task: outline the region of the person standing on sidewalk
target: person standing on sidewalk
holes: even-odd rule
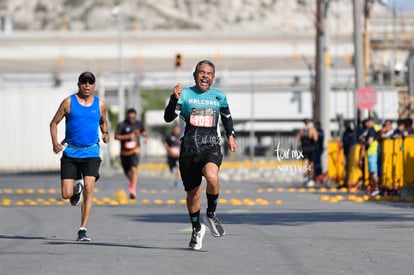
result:
[[[378,136],[377,131],[373,117],[369,117],[363,121],[365,130],[360,137],[361,146],[360,159],[360,165],[363,169],[363,162],[365,155],[367,156],[368,168],[370,183],[370,196],[373,197],[380,195],[379,181],[378,174]]]
[[[315,128],[317,132],[318,136],[315,150],[314,163],[314,171],[315,169],[314,175],[317,184],[321,183],[325,185],[326,185],[325,175],[324,174],[322,164],[322,155],[325,149],[324,146],[324,140],[325,134],[321,124],[320,121],[316,121],[315,124]]]
[[[121,141],[121,149],[120,156],[123,169],[124,172],[129,181],[128,189],[130,194],[130,199],[136,199],[138,180],[138,166],[140,158],[140,154],[141,150],[140,145],[140,136],[144,136],[144,142],[148,141],[147,140],[147,134],[145,129],[141,121],[137,120],[137,111],[133,108],[127,109],[127,115],[126,119],[122,122],[118,124],[115,135],[115,139]]]
[[[66,142],[67,146],[63,152],[61,160],[61,190],[62,198],[69,199],[72,205],[78,205],[80,201],[82,193],[84,198],[81,209],[81,223],[77,239],[79,241],[91,241],[90,237],[86,235],[88,222],[90,217],[92,208],[94,187],[95,183],[99,178],[99,170],[101,162],[99,140],[99,127],[102,134],[102,139],[104,143],[108,143],[110,139],[106,114],[107,110],[106,104],[94,95],[95,87],[95,77],[93,73],[89,72],[83,72],[78,79],[78,92],[64,99],[60,105],[55,115],[50,123],[50,131],[54,153],[58,153],[62,151]],[[64,117],[66,121],[65,137],[64,142],[58,142],[58,134],[57,127]]]
[[[309,119],[304,119],[304,127],[298,132],[297,136],[297,140],[300,141],[301,147],[303,154],[304,158],[303,167],[305,180],[305,184],[309,187],[315,186],[314,175],[314,160],[316,151],[316,147],[318,139],[318,133],[316,129],[312,127]]]
[[[217,207],[220,188],[218,174],[222,159],[218,121],[220,116],[226,133],[230,150],[235,151],[237,147],[231,114],[225,93],[212,87],[215,75],[215,66],[210,60],[202,60],[196,66],[193,75],[195,86],[184,88],[179,82],[174,88],[164,112],[164,118],[165,122],[172,122],[179,114],[181,129],[181,145],[179,163],[181,175],[187,196],[187,207],[193,229],[189,247],[199,251],[202,247],[202,241],[206,230],[205,225],[201,223],[200,218],[201,202],[200,204],[202,176],[204,176],[207,182],[206,194],[207,198],[207,214],[202,216],[204,222],[209,228],[212,235],[218,237],[225,235],[225,231],[215,213]]]
[[[179,180],[180,176],[179,167],[178,160],[179,162],[180,142],[180,128],[179,126],[175,126],[170,134],[165,137],[164,144],[165,149],[166,147],[167,155],[167,161],[170,171],[174,176],[174,181],[173,183],[175,187],[179,187]]]

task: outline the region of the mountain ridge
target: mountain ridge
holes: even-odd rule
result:
[[[116,30],[117,18],[113,16],[113,10],[115,6],[119,6],[122,13],[124,30],[177,30],[190,29],[210,31],[219,30],[243,30],[247,31],[264,30],[269,30],[287,34],[292,32],[303,33],[314,32],[314,17],[315,1],[307,1],[281,0],[228,0],[224,1],[216,0],[160,0],[156,1],[144,0],[116,1],[110,0],[3,0],[0,5],[0,16],[12,18],[13,30],[28,30],[33,31],[66,29],[78,31],[99,30]],[[333,22],[329,27],[331,31],[347,34],[352,32],[352,6],[351,1],[333,1],[328,11]]]

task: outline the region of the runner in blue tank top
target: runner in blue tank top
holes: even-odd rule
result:
[[[77,241],[90,241],[90,238],[86,235],[88,223],[92,207],[94,187],[95,182],[99,179],[99,169],[101,161],[100,157],[99,136],[99,127],[101,129],[103,142],[107,143],[110,139],[108,128],[106,113],[106,104],[93,94],[95,90],[95,76],[90,72],[84,72],[79,76],[78,83],[78,92],[68,97],[63,100],[50,124],[50,131],[54,152],[58,153],[63,150],[64,143],[68,144],[61,157],[61,188],[62,198],[69,199],[72,205],[78,205],[83,194],[83,201],[81,213],[81,224],[78,234]],[[57,126],[66,117],[66,125],[65,138],[64,142],[59,143],[58,139]]]
[[[200,222],[200,201],[202,176],[206,177],[207,185],[206,191],[207,201],[207,214],[202,216],[204,222],[209,228],[212,235],[216,237],[224,236],[225,232],[215,213],[218,201],[220,187],[218,177],[218,173],[222,160],[220,141],[219,120],[220,116],[226,133],[230,150],[234,152],[237,148],[231,115],[225,94],[221,91],[212,87],[215,74],[215,66],[211,61],[203,60],[198,63],[193,74],[195,86],[183,89],[180,83],[176,85],[164,113],[165,122],[172,122],[179,114],[181,129],[181,145],[179,161],[179,166],[184,187],[187,194],[187,207],[193,229],[192,235],[189,245],[191,249],[198,250],[202,249],[202,242],[205,232],[205,225]]]

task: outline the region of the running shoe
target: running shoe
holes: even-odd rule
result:
[[[74,186],[74,193],[70,199],[70,202],[72,206],[76,206],[79,205],[84,187],[84,182],[81,178],[80,180],[76,180]]]
[[[134,187],[132,181],[130,184],[129,182],[128,188],[130,195],[130,199],[135,199],[136,197],[136,189]]]
[[[87,231],[82,229],[83,230],[79,230],[78,233],[77,241],[86,242],[92,241],[90,240],[92,239],[88,236],[86,234]]]
[[[315,185],[315,181],[314,180],[310,180],[306,183],[306,187],[314,187]]]
[[[380,195],[380,191],[377,189],[373,191],[372,190],[371,197],[376,197],[374,196]]]
[[[173,182],[175,188],[181,187],[180,186],[180,182],[177,180],[175,180],[174,183]]]
[[[215,213],[212,213],[212,216],[210,213],[210,217],[207,215],[202,215],[202,219],[209,229],[211,234],[215,237],[220,237],[225,235],[225,231],[220,221],[216,216]]]
[[[206,228],[204,224],[201,224],[201,227],[199,231],[197,231],[194,227],[193,229],[191,239],[189,245],[190,248],[194,250],[201,250],[202,248],[202,241],[206,231]]]

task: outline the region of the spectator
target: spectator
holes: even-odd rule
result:
[[[392,127],[392,120],[388,119],[384,121],[382,127],[377,133],[378,140],[381,141],[385,139],[393,138],[392,137],[394,131]],[[383,158],[382,153],[383,155],[383,146],[382,142],[379,142],[378,147],[378,179],[381,186],[382,184],[382,179],[383,169],[382,164]],[[381,195],[385,194],[382,191]]]
[[[405,128],[405,121],[402,119],[398,119],[397,123],[397,127],[394,131],[392,135],[393,138],[397,138],[407,136],[407,130]]]
[[[351,146],[355,143],[354,140],[354,131],[353,129],[351,120],[345,120],[344,123],[345,130],[342,136],[342,145],[344,152],[345,158],[348,159],[350,152]]]
[[[406,136],[411,135],[409,136],[414,135],[414,130],[412,126],[413,124],[413,120],[410,118],[406,118],[405,121]]]
[[[305,126],[298,132],[297,136],[297,140],[299,140],[301,144],[301,148],[303,152],[304,157],[303,170],[304,170],[305,184],[309,187],[314,186],[315,183],[314,178],[314,158],[317,140],[318,140],[318,133],[315,128],[312,127],[309,119],[305,119],[304,122]]]
[[[380,134],[381,139],[390,138],[392,138],[394,131],[392,127],[392,121],[388,119],[386,120],[385,120],[383,124],[381,129]]]
[[[374,121],[372,117],[367,118],[369,119],[364,120],[364,126],[365,130],[360,137],[361,144],[362,144],[361,148],[360,161],[362,168],[363,159],[366,153],[368,164],[368,169],[370,177],[370,195],[373,197],[380,194],[379,186],[378,173],[378,145],[377,134],[374,125]]]
[[[354,135],[355,135],[351,120],[345,120],[344,123],[345,130],[342,136],[342,145],[343,151],[345,158],[345,177],[344,181],[346,185],[348,181],[348,175],[349,159],[350,151],[352,146],[355,142],[355,138]]]
[[[318,136],[316,145],[314,161],[315,170],[315,174],[316,182],[319,183],[323,178],[322,157],[322,156],[324,149],[324,132],[319,121],[318,121],[316,122],[315,123],[315,128],[317,132]]]

